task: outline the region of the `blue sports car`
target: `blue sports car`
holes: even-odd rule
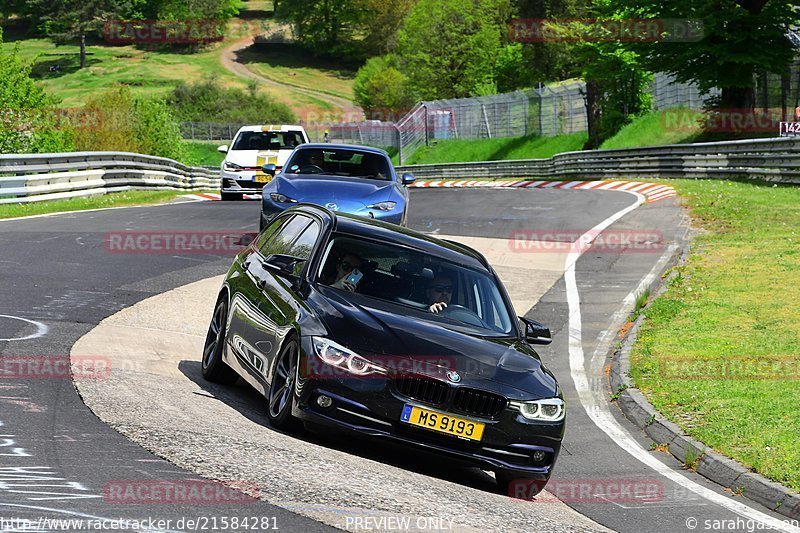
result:
[[[404,226],[406,225],[409,200],[408,185],[414,182],[414,176],[408,173],[398,178],[388,155],[385,151],[370,147],[327,144],[306,144],[296,149],[278,174],[275,165],[265,165],[261,168],[267,175],[274,176],[262,189],[261,230],[282,211],[301,203],[309,203],[323,206],[330,210],[372,218]]]

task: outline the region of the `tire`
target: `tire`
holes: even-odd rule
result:
[[[498,492],[502,494],[513,498],[527,500],[533,499],[537,495],[543,490],[547,482],[539,478],[529,478],[523,475],[517,475],[512,472],[500,471],[496,471],[495,475],[497,482]]]
[[[297,374],[298,356],[298,342],[294,339],[290,339],[283,347],[277,357],[267,398],[267,413],[270,423],[273,428],[284,430],[290,429],[295,425],[296,421],[292,414],[292,408],[294,404],[294,385]]]
[[[227,303],[225,298],[221,298],[216,307],[209,328],[204,346],[203,357],[201,363],[202,375],[208,381],[225,385],[233,385],[238,379],[239,375],[222,360],[222,354],[225,340],[227,317]]]
[[[221,195],[221,200],[224,201],[240,201],[244,198],[242,193],[228,193],[222,192]]]

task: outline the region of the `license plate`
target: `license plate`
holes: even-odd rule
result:
[[[401,416],[401,421],[417,426],[471,440],[480,441],[482,437],[485,426],[485,424],[464,419],[450,414],[433,411],[410,405],[405,405],[404,409]]]
[[[255,183],[267,183],[271,181],[272,180],[272,176],[268,175],[256,175],[254,179]]]

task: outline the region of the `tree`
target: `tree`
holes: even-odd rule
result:
[[[573,54],[571,43],[554,41],[524,43],[523,50],[526,66],[531,80],[545,82],[560,80],[576,77],[580,75],[581,68]],[[566,20],[584,17],[591,0],[514,0],[515,15],[523,19],[548,20]]]
[[[395,48],[397,40],[397,33],[407,15],[417,2],[417,0],[360,0],[364,15],[363,24],[366,34],[363,45],[368,55],[378,55],[392,52]]]
[[[382,57],[371,58],[357,73],[354,84],[354,92],[355,100],[364,110],[369,118],[376,118],[384,120],[391,120],[409,110],[414,105],[414,99],[408,85],[408,78],[398,69],[397,58],[393,56],[380,56]]]
[[[276,14],[278,18],[291,24],[297,41],[317,54],[332,54],[345,47],[352,42],[354,34],[358,31],[365,15],[365,10],[360,0],[293,0],[289,2],[280,2],[277,6]]]
[[[72,138],[64,119],[56,113],[54,108],[56,101],[29,77],[31,66],[20,59],[18,45],[9,52],[2,43],[2,31],[0,31],[0,153],[24,153],[68,151],[72,149]]]
[[[86,68],[86,36],[88,32],[100,30],[105,22],[113,18],[116,12],[121,9],[120,0],[28,0],[28,9],[40,19],[42,28],[47,35],[56,42],[66,42],[78,37],[80,48],[80,68]]]
[[[752,109],[754,104],[754,75],[759,72],[786,73],[795,53],[786,37],[787,30],[798,22],[798,0],[671,0],[667,3],[660,0],[609,0],[609,4],[621,17],[696,20],[701,24],[694,29],[696,39],[690,34],[683,40],[678,30],[692,31],[692,26],[676,27],[664,42],[628,43],[628,48],[642,53],[650,71],[671,73],[679,82],[695,82],[701,91],[706,92],[715,87],[721,89],[721,96],[715,106],[723,108]]]
[[[402,62],[402,70],[408,77],[415,94],[422,99],[453,98],[467,97],[497,91],[494,79],[497,56],[503,44],[510,7],[508,0],[420,0],[410,12],[398,36],[397,52]]]

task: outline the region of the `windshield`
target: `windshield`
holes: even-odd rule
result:
[[[302,132],[298,131],[279,132],[243,131],[236,138],[232,146],[231,150],[275,150],[292,149],[304,143]]]
[[[297,151],[287,163],[286,168],[286,174],[321,174],[364,178],[380,180],[391,180],[391,173],[388,159],[384,155],[348,149],[313,149],[309,148]]]
[[[488,272],[475,270],[405,247],[362,240],[340,235],[331,240],[317,277],[317,282],[330,287],[401,305],[426,314],[429,319],[487,334],[509,335],[512,331],[511,315],[492,276]]]

